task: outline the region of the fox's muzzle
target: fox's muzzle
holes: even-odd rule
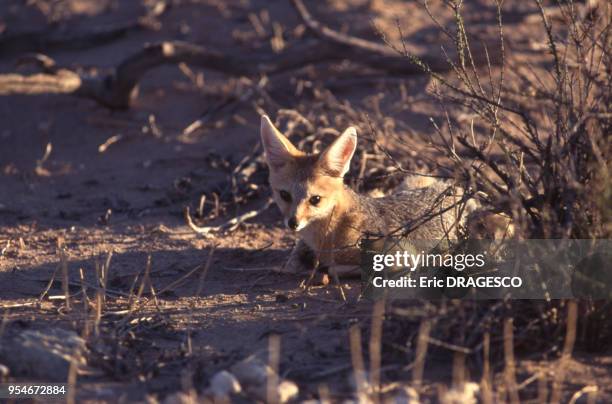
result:
[[[295,232],[298,232],[307,226],[308,222],[306,221],[299,221],[296,216],[293,216],[285,220],[285,223],[287,227],[291,230]]]
[[[287,220],[287,225],[289,228],[290,229],[295,231],[298,227],[298,222],[295,216],[293,216]]]

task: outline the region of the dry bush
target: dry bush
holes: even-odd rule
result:
[[[510,59],[498,69],[496,77],[491,66],[484,74],[473,66],[470,41],[463,23],[460,1],[448,2],[456,16],[456,30],[453,38],[462,57],[454,66],[457,80],[451,82],[434,74],[437,85],[436,94],[443,107],[448,103],[461,106],[473,118],[458,122],[451,122],[438,132],[441,140],[440,149],[446,151],[457,179],[491,210],[504,213],[512,218],[521,238],[609,238],[611,233],[612,186],[609,167],[612,154],[610,139],[612,116],[612,59],[612,7],[608,2],[560,3],[554,8],[544,8],[539,0],[534,0],[540,15],[534,23],[545,39],[542,49],[548,56],[543,69],[538,70],[527,63],[518,63]],[[565,317],[552,315],[563,307],[563,303],[528,304],[515,304],[514,315],[519,317],[518,325],[536,327],[524,335],[525,341],[554,341],[565,324]],[[610,303],[584,301],[580,303],[579,342],[590,349],[603,349],[605,336],[611,332],[601,325],[612,318]],[[500,45],[503,53],[503,23],[498,2]],[[556,21],[551,22],[550,11],[554,10]],[[491,156],[497,152],[501,157],[496,159]],[[476,125],[480,136],[474,134]]]
[[[534,0],[539,12],[539,21],[533,22],[535,32],[541,32],[545,39],[541,50],[547,57],[543,67],[535,68],[528,62],[520,62],[507,57],[504,40],[501,2],[497,2],[500,50],[502,54],[502,65],[483,69],[476,67],[471,49],[471,39],[461,14],[462,0],[447,1],[455,16],[453,30],[440,26],[456,45],[458,61],[451,61],[455,77],[449,79],[430,71],[426,65],[420,64],[433,77],[433,91],[446,115],[445,123],[434,123],[439,137],[436,147],[448,157],[443,168],[453,172],[457,181],[486,207],[510,216],[523,238],[608,238],[611,232],[610,221],[612,190],[608,165],[612,154],[609,137],[611,131],[612,113],[609,108],[612,101],[611,54],[612,28],[610,22],[612,7],[606,2],[584,5],[571,2],[561,3],[554,7],[556,21],[551,23],[550,8],[544,8],[539,0]],[[463,119],[453,119],[448,111],[452,107],[463,110]],[[535,20],[532,15],[524,23]]]
[[[609,165],[612,155],[610,136],[612,132],[612,7],[609,2],[560,2],[553,7],[544,7],[539,0],[533,0],[538,13],[525,19],[543,37],[539,66],[512,58],[504,41],[501,1],[497,1],[499,37],[499,50],[502,54],[502,65],[478,67],[470,46],[473,39],[464,23],[461,0],[449,0],[445,2],[455,15],[454,26],[450,28],[437,24],[456,46],[457,60],[449,59],[454,75],[442,76],[400,47],[388,44],[422,67],[432,78],[432,89],[444,116],[441,123],[432,118],[437,139],[433,146],[444,157],[438,160],[437,171],[449,173],[484,209],[511,217],[519,238],[605,239],[611,236],[612,186]],[[418,361],[413,348],[417,346],[419,325],[428,322],[428,341],[436,348],[468,356],[471,366],[482,370],[484,380],[492,359],[494,371],[505,361],[508,373],[508,347],[513,354],[562,352],[558,366],[562,368],[571,355],[575,343],[582,349],[601,352],[608,349],[611,335],[612,305],[605,301],[528,301],[488,302],[444,301],[417,311],[396,302],[387,319],[385,333],[389,360],[401,352],[407,353],[409,361]],[[555,398],[560,398],[563,374],[552,379],[541,376],[543,385],[549,384]],[[516,387],[505,379],[487,387],[499,391],[505,388],[511,395]],[[509,321],[513,322],[512,342],[508,345]]]

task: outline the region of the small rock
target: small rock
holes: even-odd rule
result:
[[[293,382],[287,380],[283,380],[277,387],[278,395],[278,402],[283,403],[287,402],[297,397],[299,393],[299,389],[297,385]]]
[[[241,386],[238,380],[234,375],[227,371],[223,370],[215,374],[211,379],[210,384],[209,391],[216,397],[220,398],[227,397],[231,394],[237,394],[241,392]]]
[[[280,403],[285,403],[297,397],[299,393],[299,389],[297,385],[292,382],[287,380],[283,380],[277,385],[276,392],[277,397],[273,401]],[[267,387],[266,383],[261,385],[254,386],[250,386],[244,387],[249,396],[258,400],[266,402],[268,401]]]
[[[268,377],[274,374],[273,370],[264,362],[254,356],[251,356],[246,359],[234,365],[230,370],[237,378],[247,395],[257,400],[263,401],[267,401],[267,385]],[[299,387],[294,383],[287,380],[280,380],[276,388],[276,392],[277,396],[275,401],[282,403],[289,401],[297,397],[299,393]]]
[[[255,356],[250,356],[244,360],[233,365],[230,370],[237,379],[241,385],[245,386],[250,385],[265,385],[268,377],[274,372],[269,366]]]
[[[0,364],[0,380],[4,379],[8,377],[10,373],[10,371],[8,367],[2,364]]]
[[[401,386],[392,392],[392,399],[384,401],[392,404],[420,404],[419,398],[419,394],[414,388],[406,386]]]
[[[68,376],[70,365],[73,360],[80,366],[86,366],[85,357],[86,345],[84,340],[74,332],[56,328],[52,328],[40,331],[28,330],[21,333],[11,340],[0,345],[0,358],[8,367],[13,375],[34,377],[50,381],[65,381]]]
[[[476,404],[478,401],[476,396],[480,389],[480,386],[476,383],[470,382],[464,384],[458,388],[453,388],[443,394],[440,398],[440,402],[444,404]]]
[[[357,391],[361,389],[359,387],[366,389],[368,388],[369,374],[367,371],[363,370],[358,373],[355,371],[349,373],[348,378],[348,383],[350,387],[353,391]],[[358,386],[357,383],[358,380],[360,380],[365,384],[362,386]]]

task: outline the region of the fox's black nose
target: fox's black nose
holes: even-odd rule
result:
[[[296,230],[298,226],[297,220],[295,217],[291,217],[288,221],[287,223],[289,228],[293,230]]]

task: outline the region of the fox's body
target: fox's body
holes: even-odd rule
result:
[[[356,193],[346,186],[337,196],[334,213],[327,222],[322,220],[313,223],[299,232],[300,238],[318,255],[320,262],[327,266],[359,264],[360,257],[359,244],[363,236],[382,237],[393,234],[399,235],[410,229],[406,239],[411,240],[438,240],[446,238],[456,239],[458,225],[450,197],[444,195],[444,190],[437,188],[424,188],[407,191],[379,198],[374,198]]]
[[[393,234],[401,234],[410,229],[407,239],[436,240],[456,238],[460,220],[457,196],[449,194],[445,187],[438,185],[405,190],[389,196],[375,198],[356,193],[344,184],[343,179],[355,150],[357,138],[355,128],[349,128],[321,154],[306,154],[298,150],[272,124],[265,115],[262,119],[261,135],[270,171],[270,182],[275,200],[284,216],[286,225],[296,232],[300,240],[288,264],[289,270],[296,270],[303,265],[303,255],[315,256],[320,264],[331,269],[338,268],[337,272],[344,272],[359,265],[360,259],[359,243],[364,236],[383,236]]]

